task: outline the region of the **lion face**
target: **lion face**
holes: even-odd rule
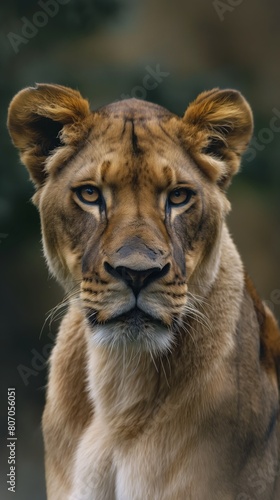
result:
[[[79,301],[91,330],[93,342],[113,346],[131,346],[155,352],[166,352],[176,341],[176,331],[193,312],[197,298],[202,296],[214,280],[220,254],[220,241],[224,219],[229,207],[224,191],[232,175],[238,169],[240,153],[244,150],[251,134],[252,122],[249,107],[239,93],[232,91],[214,91],[202,94],[188,109],[183,120],[158,106],[132,99],[107,106],[96,112],[90,113],[84,100],[75,92],[63,87],[42,85],[35,89],[27,89],[14,98],[10,108],[10,130],[14,141],[18,146],[38,188],[34,198],[41,215],[44,249],[51,270],[70,292],[74,288],[75,300]],[[23,109],[23,92],[33,105],[33,113]]]

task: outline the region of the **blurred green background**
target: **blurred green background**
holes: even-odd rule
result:
[[[77,88],[91,101],[92,108],[129,96],[143,98],[160,104],[179,114],[183,113],[188,104],[200,91],[217,86],[237,88],[243,92],[253,108],[255,120],[254,144],[243,160],[242,172],[235,180],[228,194],[234,208],[229,218],[230,227],[247,268],[259,291],[279,318],[280,308],[280,275],[279,270],[280,230],[280,150],[279,146],[280,128],[280,4],[278,0],[221,0],[192,2],[180,0],[51,0],[10,0],[0,5],[1,33],[1,109],[0,238],[1,341],[1,474],[0,499],[9,498],[6,485],[7,463],[7,388],[14,386],[17,392],[17,498],[21,500],[45,499],[42,444],[40,422],[44,399],[47,370],[46,361],[58,323],[44,323],[47,314],[63,297],[62,291],[48,275],[41,252],[39,217],[30,200],[33,188],[6,131],[6,114],[9,101],[19,89],[37,82],[53,82]],[[146,73],[157,70],[165,73],[151,90],[144,89]]]

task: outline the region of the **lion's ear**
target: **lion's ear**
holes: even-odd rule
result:
[[[251,109],[244,97],[238,91],[232,90],[224,90],[214,89],[211,91],[207,91],[200,94],[195,101],[191,103],[187,109],[183,118],[184,125],[187,126],[186,136],[188,148],[191,155],[203,171],[223,188],[227,187],[230,182],[231,178],[239,169],[241,159],[241,155],[245,150],[251,138],[253,127],[253,121]]]
[[[88,101],[82,98],[79,92],[59,85],[45,84],[39,84],[35,87],[30,87],[22,90],[15,96],[11,102],[8,113],[8,128],[13,142],[20,152],[21,159],[28,169],[31,177],[36,186],[40,186],[46,177],[45,162],[48,156],[58,147],[67,143],[67,133],[63,133],[63,129],[81,121],[90,114],[89,104]]]

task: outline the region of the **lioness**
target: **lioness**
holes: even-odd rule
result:
[[[238,91],[216,89],[200,94],[181,118],[157,105],[133,99],[121,101],[91,112],[88,103],[77,91],[57,85],[40,84],[23,90],[14,97],[9,109],[8,124],[11,136],[37,189],[33,199],[41,214],[44,252],[50,269],[69,294],[69,309],[62,322],[51,357],[47,401],[43,418],[48,500],[244,500],[280,498],[279,463],[279,395],[280,337],[275,318],[259,298],[246,274],[225,222],[230,205],[225,192],[252,135],[252,115],[249,105]]]

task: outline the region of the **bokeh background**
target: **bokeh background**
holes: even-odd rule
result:
[[[74,87],[91,100],[92,108],[129,96],[152,100],[181,115],[190,101],[201,91],[215,86],[236,88],[242,91],[252,105],[255,118],[254,143],[243,160],[242,172],[235,180],[228,193],[234,209],[229,218],[230,227],[247,268],[259,291],[280,318],[280,275],[279,270],[280,230],[280,63],[280,4],[278,0],[199,0],[195,2],[179,0],[83,0],[10,0],[0,5],[1,39],[0,106],[1,122],[0,218],[1,368],[1,499],[11,498],[6,486],[7,460],[7,387],[17,387],[17,483],[16,498],[23,500],[45,500],[42,444],[40,421],[44,401],[47,370],[46,363],[58,323],[45,322],[47,314],[63,297],[62,290],[48,275],[41,252],[39,218],[30,200],[33,190],[27,174],[10,142],[6,129],[6,114],[9,101],[19,89],[37,82],[52,82]],[[148,90],[144,88],[145,76],[152,71],[164,72],[157,79],[155,88]]]

